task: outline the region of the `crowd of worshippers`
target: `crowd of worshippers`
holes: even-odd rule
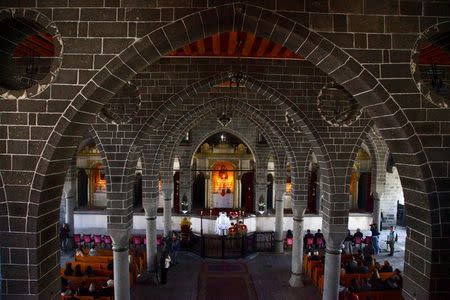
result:
[[[114,283],[113,274],[111,274],[106,278],[104,283],[99,283],[89,282],[89,277],[94,277],[97,275],[91,266],[87,266],[85,272],[82,272],[80,265],[76,265],[74,270],[71,263],[67,263],[64,272],[64,276],[61,277],[61,296],[70,297],[67,299],[77,299],[76,296],[87,296],[100,297],[105,296],[112,297],[114,293]],[[65,276],[70,277],[72,276],[77,277],[86,277],[86,280],[82,281],[78,284],[66,279]],[[107,268],[108,270],[113,271],[113,262],[112,260],[108,263]]]
[[[341,278],[347,274],[370,274],[370,277],[364,277],[360,279],[352,278],[350,285],[346,286],[341,281],[339,290],[341,294],[356,292],[373,291],[394,290],[402,288],[402,277],[401,272],[398,268],[394,270],[390,264],[386,259],[382,265],[371,255],[363,255],[361,251],[357,254],[352,256],[351,259],[346,262],[341,264],[341,273],[340,271]],[[393,274],[384,280],[379,275],[383,273],[391,273]]]
[[[364,253],[378,255],[381,251],[379,239],[380,237],[380,233],[375,223],[370,225],[371,236],[364,236],[359,227],[353,235],[349,229],[344,240],[342,248],[343,252],[348,254],[355,253],[357,249],[362,249]],[[325,249],[325,239],[320,229],[314,234],[308,229],[303,239],[304,248],[309,251]],[[398,237],[393,226],[390,226],[389,231],[386,237],[386,244],[389,249],[389,253],[388,256],[393,256],[395,244],[398,239]]]

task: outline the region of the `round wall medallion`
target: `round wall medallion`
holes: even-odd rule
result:
[[[29,98],[43,92],[55,79],[62,62],[62,40],[56,27],[46,16],[39,12],[28,9],[22,10],[0,10],[0,17],[0,51],[3,55],[0,55],[0,97],[7,99]]]
[[[361,116],[362,112],[362,107],[351,94],[346,91],[343,87],[331,81],[322,88],[317,98],[317,108],[322,118],[330,125],[336,127],[342,127],[349,126]]]
[[[285,113],[285,122],[289,129],[290,128],[293,132],[298,133],[302,133],[301,127],[299,123],[296,122],[294,117],[294,113],[290,114],[287,110]]]
[[[106,122],[117,124],[124,124],[128,123],[136,116],[140,109],[141,105],[141,98],[138,89],[134,84],[128,83],[115,95],[111,98],[109,102],[104,106],[98,116]]]
[[[450,94],[450,22],[445,22],[432,26],[421,33],[412,52],[411,59],[411,71],[419,90],[429,102],[443,108],[447,108],[449,104]]]

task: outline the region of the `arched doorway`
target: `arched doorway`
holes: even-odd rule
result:
[[[196,176],[193,184],[192,203],[193,209],[201,209],[205,208],[205,175],[201,172],[199,172]]]
[[[273,209],[273,194],[274,178],[272,174],[268,174],[267,177],[267,208],[269,209]]]
[[[247,213],[254,212],[254,173],[252,172],[247,172],[242,175],[241,180],[241,187],[242,185],[241,194],[241,205],[245,210]]]
[[[78,172],[77,177],[77,191],[78,207],[86,207],[88,204],[88,177],[84,169],[80,169]]]
[[[138,208],[142,207],[142,175],[139,173],[135,175],[133,191],[133,206],[134,208]]]

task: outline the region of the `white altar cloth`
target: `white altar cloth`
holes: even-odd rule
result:
[[[233,194],[229,193],[224,194],[224,196],[221,195],[223,194],[218,193],[214,193],[213,196],[213,207],[216,208],[232,208],[233,206]]]

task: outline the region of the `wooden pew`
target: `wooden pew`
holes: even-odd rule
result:
[[[366,278],[370,278],[372,274],[370,273],[366,273],[368,274],[349,274],[341,275],[340,278],[341,281],[344,286],[349,286],[353,278],[355,278],[359,281]],[[382,280],[384,281],[396,273],[392,272],[381,272],[383,273],[379,273]]]
[[[370,291],[358,292],[356,293],[358,296],[360,300],[364,300],[368,299],[375,300],[403,300],[400,288],[399,290],[394,290],[374,291]]]

